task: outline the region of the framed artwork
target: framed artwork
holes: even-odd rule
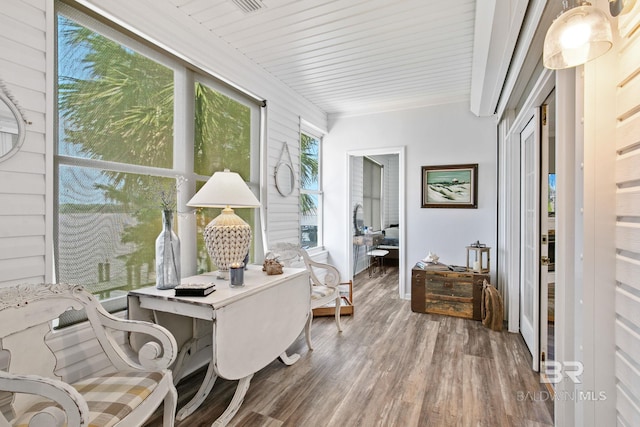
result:
[[[463,164],[459,165],[422,166],[422,208],[477,208],[477,184],[478,164]]]

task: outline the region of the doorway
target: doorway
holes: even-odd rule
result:
[[[367,254],[373,241],[363,241],[364,233],[372,233],[377,236],[374,245],[384,245],[388,253],[381,262],[398,264],[398,291],[401,298],[407,298],[405,290],[405,238],[405,234],[404,147],[395,148],[352,151],[348,153],[348,165],[349,191],[347,204],[350,227],[345,239],[350,255],[349,270],[354,277],[368,267],[370,259]]]
[[[521,217],[520,238],[521,246],[520,250],[521,258],[520,283],[520,332],[532,356],[534,370],[539,371],[539,310],[540,302],[538,261],[540,256],[539,237],[540,223],[539,219],[540,201],[540,187],[539,183],[540,167],[539,149],[540,145],[539,122],[539,115],[537,111],[527,124],[520,134],[521,156],[521,204],[520,213]]]
[[[556,114],[555,89],[545,101],[542,107],[541,175],[541,192],[540,196],[541,204],[541,226],[540,245],[541,249],[540,268],[540,291],[541,297],[540,320],[540,352],[541,372],[544,376],[545,362],[555,361],[555,289],[556,285],[555,274],[555,251],[557,223],[555,219],[557,198],[556,185],[556,166],[555,121]]]
[[[520,308],[520,332],[532,355],[532,369],[536,371],[544,370],[544,363],[554,358],[555,318],[555,236],[556,232],[555,217],[556,194],[555,189],[555,94],[553,90],[533,115],[520,133],[521,172],[520,197]]]

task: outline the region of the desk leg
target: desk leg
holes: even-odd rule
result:
[[[292,354],[291,356],[287,355],[286,351],[279,356],[279,357],[284,364],[289,366],[292,365],[298,361],[300,357],[300,355],[296,353]]]
[[[194,397],[184,406],[180,410],[176,416],[176,421],[181,421],[193,413],[204,401],[210,392],[217,378],[214,367],[213,360],[209,364],[205,377],[200,387]]]
[[[232,400],[227,408],[219,418],[214,421],[211,427],[219,427],[226,426],[229,422],[235,415],[243,402],[245,396],[250,384],[253,374],[247,376],[240,379],[233,397]]]
[[[192,338],[184,344],[180,350],[177,357],[175,362],[173,371],[174,377],[174,385],[177,385],[182,378],[184,371],[185,366],[184,361],[185,357],[193,350],[195,349],[195,345],[197,342],[197,338]]]

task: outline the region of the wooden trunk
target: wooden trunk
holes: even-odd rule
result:
[[[434,271],[417,268],[412,268],[412,277],[411,307],[413,312],[440,314],[477,320],[481,320],[481,300],[483,279],[489,279],[488,274],[479,274],[471,272]]]

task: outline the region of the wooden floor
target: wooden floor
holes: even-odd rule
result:
[[[492,331],[484,328],[481,322],[436,315],[412,313],[409,301],[398,299],[398,268],[388,268],[386,276],[370,279],[363,275],[357,277],[353,286],[355,315],[342,317],[343,332],[338,334],[333,318],[315,318],[312,333],[315,350],[309,352],[301,335],[288,351],[302,355],[297,364],[286,366],[277,360],[255,375],[241,408],[229,425],[234,426],[505,426],[553,426],[553,418],[536,374],[530,370],[531,358],[519,334]],[[219,379],[212,392],[199,410],[175,426],[182,427],[209,426],[224,410],[231,399],[236,383]],[[203,374],[198,372],[178,385],[179,407],[193,395]],[[161,426],[160,419],[154,419],[148,426]]]

